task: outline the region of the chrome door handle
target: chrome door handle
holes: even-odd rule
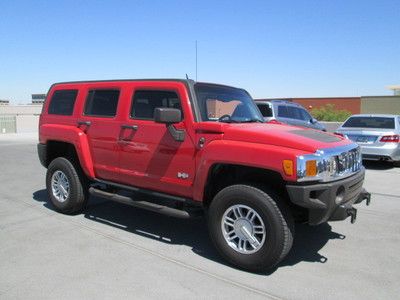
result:
[[[138,125],[121,125],[121,128],[124,129],[138,130]]]
[[[78,127],[82,125],[89,126],[91,125],[91,122],[89,121],[78,121],[77,123]]]

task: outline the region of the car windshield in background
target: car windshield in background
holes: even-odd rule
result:
[[[394,118],[388,117],[351,117],[341,126],[344,127],[349,127],[366,128],[370,128],[389,129],[394,129],[395,127],[395,122]]]
[[[197,83],[194,87],[203,122],[204,121],[214,121],[230,123],[260,122],[264,122],[263,118],[259,110],[247,92],[241,89],[223,86]]]

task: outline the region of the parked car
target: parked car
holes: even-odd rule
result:
[[[311,225],[317,225],[328,221],[343,220],[351,216],[351,223],[355,221],[357,210],[353,205],[365,200],[368,205],[370,196],[362,187],[365,174],[358,145],[344,138],[313,130],[307,130],[279,124],[266,124],[250,95],[242,89],[216,84],[200,83],[189,80],[136,80],[72,82],[54,84],[49,91],[40,116],[38,154],[42,165],[47,168],[46,185],[49,198],[55,209],[61,213],[72,214],[82,211],[91,195],[172,216],[187,218],[206,213],[210,236],[216,248],[227,261],[241,268],[252,271],[264,271],[278,264],[290,251],[294,235],[294,221],[306,222]],[[138,199],[137,193],[144,193],[147,197]],[[62,230],[53,233],[62,236]]]
[[[272,100],[268,101],[262,100],[256,100],[256,103],[262,114],[265,120],[268,122],[275,120],[281,123],[285,123],[291,125],[304,127],[311,128],[319,130],[326,131],[325,126],[312,117],[304,107],[299,104],[292,102],[284,100]]]
[[[362,158],[366,160],[380,160],[393,161],[396,166],[400,166],[400,115],[370,114],[372,115],[362,114],[350,116],[335,132],[335,133],[343,136],[359,144],[361,148]]]

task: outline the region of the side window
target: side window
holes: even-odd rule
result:
[[[302,120],[306,121],[310,121],[312,118],[310,114],[304,109],[299,108]]]
[[[290,118],[289,112],[288,111],[287,106],[281,105],[279,105],[278,108],[278,117],[289,118]]]
[[[264,118],[265,117],[272,117],[272,111],[271,107],[267,104],[260,104],[262,103],[258,104],[257,105],[260,111]]]
[[[120,91],[116,90],[92,90],[89,91],[85,106],[84,114],[89,116],[112,117],[116,115],[117,108]]]
[[[302,113],[301,109],[297,107],[288,107],[289,113],[291,118],[299,120],[303,120]]]
[[[49,114],[62,115],[72,115],[73,113],[74,106],[78,92],[77,90],[58,90],[56,91],[55,91],[50,101],[50,106],[49,104],[48,112]]]
[[[169,91],[140,90],[137,90],[133,96],[130,117],[137,119],[154,120],[154,110],[159,107],[174,108],[181,110],[181,114],[182,112],[181,103],[178,96],[175,92]]]

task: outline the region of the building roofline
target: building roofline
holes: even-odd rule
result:
[[[385,95],[383,96],[361,96],[361,98],[378,98],[376,97],[383,98],[395,98],[393,97],[398,98],[400,98],[400,95]]]

